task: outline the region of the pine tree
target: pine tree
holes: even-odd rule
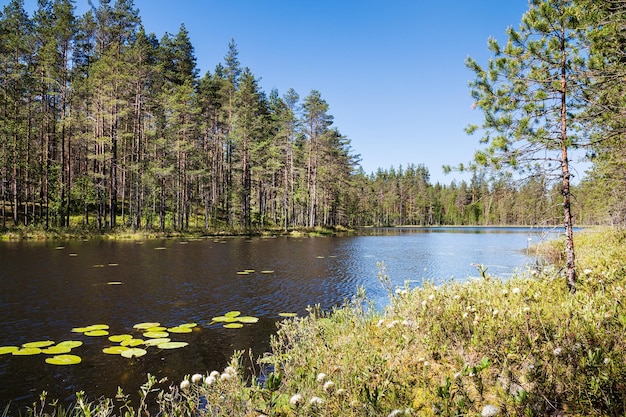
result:
[[[10,200],[13,222],[16,226],[19,221],[19,211],[23,202],[25,182],[25,172],[27,168],[27,155],[30,135],[29,124],[30,103],[32,102],[32,75],[29,70],[34,54],[32,38],[32,24],[24,8],[24,0],[11,0],[3,9],[0,31],[3,35],[1,41],[3,53],[0,57],[0,117],[0,197],[2,203],[3,228],[6,214],[5,202]],[[24,106],[25,101],[28,105]]]
[[[302,125],[307,139],[306,150],[306,168],[307,170],[306,179],[308,218],[307,227],[313,227],[317,225],[318,193],[318,172],[321,161],[321,156],[324,150],[324,137],[327,133],[333,121],[333,117],[328,114],[328,103],[321,98],[321,94],[316,90],[312,90],[310,94],[304,99],[303,108],[303,120]]]
[[[556,175],[560,183],[563,201],[563,220],[565,232],[567,284],[571,291],[575,291],[576,276],[573,231],[574,220],[572,210],[570,152],[575,148],[587,144],[575,134],[580,128],[575,116],[581,112],[584,102],[583,91],[587,81],[585,63],[582,50],[585,46],[581,37],[580,9],[570,0],[531,0],[529,10],[523,17],[519,30],[508,28],[508,41],[503,49],[494,38],[489,40],[489,48],[494,55],[485,70],[469,57],[466,64],[476,73],[477,78],[471,85],[472,96],[475,100],[475,106],[483,112],[484,120],[481,127],[484,133],[481,142],[487,146],[475,154],[475,161],[480,165],[488,165],[496,168],[509,167],[524,175]],[[470,125],[467,132],[472,133],[479,127]]]

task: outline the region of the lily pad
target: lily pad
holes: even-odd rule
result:
[[[224,316],[217,316],[212,318],[212,322],[226,322],[230,319],[228,317]]]
[[[25,343],[22,346],[25,348],[42,348],[54,345],[56,343],[55,342],[48,340],[44,341],[41,341]]]
[[[23,348],[10,352],[13,354],[11,355],[22,356],[41,354],[41,349],[36,347],[23,347]]]
[[[143,339],[138,339],[134,338],[132,339],[123,340],[120,344],[122,346],[134,347],[145,343]]]
[[[262,269],[261,274],[270,274],[274,273],[274,270],[263,270]]]
[[[237,317],[241,315],[241,312],[239,311],[229,311],[231,312],[227,312],[224,316],[226,317],[233,318]]]
[[[76,327],[71,329],[72,332],[81,333],[85,333],[83,332],[90,331],[85,327]]]
[[[84,345],[82,341],[77,341],[69,340],[67,341],[63,341],[57,344],[57,346],[62,346],[67,347],[71,349]]]
[[[172,340],[169,338],[158,338],[154,339],[149,339],[144,342],[145,345],[148,346],[157,346],[160,344],[169,342]]]
[[[214,322],[231,323],[236,322],[238,321],[237,317],[217,316],[219,317],[216,317],[212,318],[212,323]]]
[[[51,346],[47,348],[41,350],[41,353],[57,355],[69,353],[71,350],[71,348],[65,346],[61,346],[55,345],[57,346]]]
[[[169,336],[170,335],[166,332],[162,331],[157,331],[151,332],[153,331],[150,331],[143,333],[143,336],[147,338],[165,338]]]
[[[139,348],[129,348],[131,349],[127,349],[122,352],[121,351],[121,356],[125,357],[126,358],[139,357],[143,356],[148,353],[147,352],[146,350]]]
[[[107,285],[122,285],[122,282],[120,281],[111,281],[107,282]]]
[[[93,331],[105,330],[109,330],[109,326],[105,324],[93,324],[95,325],[91,325],[83,327],[76,327],[72,329],[72,332],[85,333]]]
[[[89,330],[91,331],[86,331],[84,334],[87,336],[99,337],[100,336],[105,336],[109,335],[109,332],[106,330]]]
[[[105,324],[95,324],[88,326],[89,331],[90,330],[107,330],[109,329],[109,325]]]
[[[161,349],[172,349],[181,348],[186,346],[189,344],[186,342],[166,342],[164,343],[158,344],[157,347]]]
[[[167,328],[163,326],[154,326],[147,329],[145,329],[149,332],[162,332],[167,330]]]
[[[278,314],[280,315],[278,316],[287,318],[290,317],[296,317],[297,315],[297,313],[287,312],[283,312]]]
[[[131,348],[128,347],[122,346],[113,346],[102,349],[103,353],[108,354],[118,355],[127,350]]]
[[[254,273],[256,271],[253,269],[245,269],[244,272],[250,273]]]
[[[193,322],[194,323],[187,323],[181,324],[178,326],[176,327],[183,327],[192,328],[197,326],[197,323]]]
[[[238,270],[237,275],[249,275],[249,272],[245,271],[239,271]]]
[[[164,247],[155,247],[154,250],[165,250],[168,248]]]
[[[115,335],[109,336],[108,340],[115,343],[119,343],[125,340],[128,340],[133,339],[133,336],[129,334],[121,334],[119,335]]]
[[[224,328],[233,329],[242,328],[243,326],[243,324],[239,323],[228,323],[223,325]]]
[[[238,317],[238,321],[242,323],[249,324],[257,323],[260,320],[256,317],[248,316],[241,316],[243,317]]]
[[[190,333],[193,331],[192,328],[186,327],[177,326],[177,327],[168,328],[167,330],[172,333]]]
[[[56,365],[71,365],[80,363],[82,361],[81,357],[80,357],[76,355],[58,355],[50,358],[46,358],[45,362],[51,364]]]
[[[109,263],[108,266],[111,267],[115,267],[120,265],[117,263]]]
[[[16,351],[19,350],[19,347],[15,346],[1,346],[0,349],[0,355],[11,353]]]
[[[143,330],[148,329],[152,327],[160,326],[160,323],[156,322],[147,322],[143,323],[139,323],[134,325],[133,328]]]

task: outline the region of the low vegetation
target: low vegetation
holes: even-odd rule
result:
[[[391,288],[381,268],[381,281],[389,290],[390,302],[385,311],[376,310],[361,291],[334,312],[324,312],[312,307],[309,316],[284,320],[272,341],[273,353],[258,360],[265,371],[249,378],[242,366],[242,353],[235,353],[230,366],[220,372],[193,375],[172,387],[151,377],[141,389],[141,402],[132,405],[121,392],[115,400],[87,401],[81,394],[74,408],[62,410],[52,405],[44,397],[28,411],[28,415],[137,415],[157,412],[163,415],[252,416],[398,416],[402,415],[561,416],[617,416],[626,413],[626,364],[624,360],[626,320],[625,242],[626,231],[608,229],[577,234],[579,282],[576,294],[570,293],[558,264],[524,271],[511,279],[501,280],[479,267],[480,276],[463,282],[450,282],[437,286],[427,283],[419,288]],[[548,247],[558,248],[563,242],[554,241]]]

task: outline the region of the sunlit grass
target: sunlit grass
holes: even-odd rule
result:
[[[152,376],[142,389],[140,404],[131,405],[121,392],[117,400],[100,400],[90,403],[80,396],[74,409],[65,413],[76,415],[110,415],[115,408],[131,417],[149,412],[165,415],[248,416],[460,416],[534,416],[549,415],[572,416],[616,416],[626,414],[626,343],[624,336],[626,329],[626,231],[607,229],[590,233],[580,233],[576,239],[579,277],[577,293],[571,294],[560,271],[560,265],[527,271],[507,280],[491,277],[483,270],[482,277],[463,282],[450,282],[437,286],[427,283],[421,288],[391,288],[381,269],[381,281],[389,291],[390,305],[385,311],[376,311],[361,290],[341,308],[328,313],[312,307],[308,316],[285,319],[272,340],[272,354],[261,358],[262,372],[246,379],[240,353],[234,355],[231,365],[225,370],[195,374],[182,381],[156,381]],[[29,411],[29,416],[62,414],[43,400]]]

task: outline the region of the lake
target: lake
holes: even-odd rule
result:
[[[536,260],[525,249],[549,235],[548,230],[521,228],[422,228],[364,229],[357,236],[329,237],[222,238],[187,241],[182,240],[29,242],[0,242],[0,346],[19,346],[27,342],[77,340],[85,343],[71,351],[82,358],[81,364],[64,366],[46,364],[44,354],[30,356],[0,355],[0,407],[10,402],[22,407],[31,405],[43,390],[63,403],[73,402],[75,391],[84,390],[89,399],[115,396],[118,386],[134,395],[149,373],[177,385],[186,374],[224,369],[234,350],[251,350],[255,357],[268,350],[270,337],[283,313],[306,314],[307,306],[319,304],[322,309],[331,309],[354,295],[360,285],[377,306],[384,307],[388,296],[379,281],[379,263],[384,262],[385,270],[394,286],[417,286],[426,281],[440,282],[480,275],[475,264],[483,264],[488,273],[505,278]],[[187,323],[197,323],[190,333],[170,334],[172,340],[186,342],[187,346],[172,350],[149,347],[145,356],[131,359],[102,353],[103,348],[114,345],[106,336],[87,336],[71,329],[97,324],[108,324],[110,334],[129,334],[142,337],[134,325],[143,322],[157,322],[166,327]],[[259,321],[239,329],[227,329],[211,320],[235,309],[243,315],[257,317]]]

